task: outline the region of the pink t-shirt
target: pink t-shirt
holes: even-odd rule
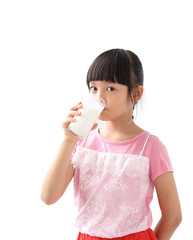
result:
[[[101,137],[97,129],[89,133],[85,139],[79,140],[72,153],[71,159],[74,166],[74,198],[77,209],[76,226],[80,232],[93,236],[104,238],[115,238],[146,230],[152,225],[152,216],[150,208],[150,202],[152,202],[154,186],[153,181],[160,175],[169,171],[173,171],[171,163],[166,148],[158,138],[145,131],[130,140],[119,142],[112,142]]]

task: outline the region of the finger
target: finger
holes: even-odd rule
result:
[[[71,111],[78,110],[80,107],[81,109],[83,105],[82,102],[80,102],[74,106],[70,109]]]
[[[76,116],[80,116],[81,114],[81,112],[77,111],[72,111],[68,114],[67,118],[70,118]]]
[[[62,123],[62,127],[65,128],[67,128],[71,122],[77,121],[76,120],[76,119],[71,117],[69,118],[68,118]]]

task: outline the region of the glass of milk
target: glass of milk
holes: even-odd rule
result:
[[[78,137],[82,139],[86,137],[103,110],[105,106],[105,103],[103,99],[99,98],[97,99],[95,95],[89,94],[87,100],[84,102],[83,100],[83,107],[80,109],[78,110],[82,113],[81,114],[80,116],[76,116],[76,121],[70,123],[68,128],[71,133]]]

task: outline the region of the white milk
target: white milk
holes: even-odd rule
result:
[[[83,108],[82,108],[78,110],[82,113],[81,114],[80,116],[76,116],[76,120],[75,122],[71,122],[68,128],[72,133],[80,138],[85,138],[90,131],[100,114],[104,108],[104,101],[100,99],[101,100],[96,101],[93,97],[90,96],[88,101],[84,104],[83,102]]]

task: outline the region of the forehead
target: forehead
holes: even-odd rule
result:
[[[91,82],[90,80],[89,85],[95,84],[93,85],[117,85],[115,86],[120,85],[122,84],[117,83],[109,82],[111,81],[99,80],[94,80],[92,81]]]

